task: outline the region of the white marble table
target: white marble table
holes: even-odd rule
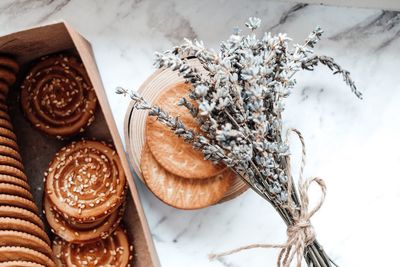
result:
[[[319,53],[334,56],[338,62],[350,70],[359,88],[364,92],[365,100],[359,101],[352,95],[339,77],[333,77],[322,67],[313,73],[304,73],[298,77],[296,90],[287,102],[284,125],[299,128],[306,137],[309,157],[305,174],[322,176],[328,184],[328,196],[322,209],[312,220],[321,242],[327,251],[340,266],[398,266],[400,183],[400,176],[397,172],[400,161],[400,99],[400,13],[368,9],[342,8],[259,1],[156,1],[87,1],[68,0],[16,1],[0,1],[0,34],[64,18],[92,42],[98,63],[118,127],[122,135],[123,119],[128,103],[112,93],[117,85],[136,88],[154,71],[152,64],[153,52],[167,49],[186,37],[203,39],[209,46],[217,48],[218,40],[227,38],[234,26],[241,26],[248,16],[260,16],[263,20],[263,31],[286,32],[300,43],[317,24],[325,30],[324,39],[317,48]],[[285,241],[285,227],[272,208],[253,192],[248,192],[231,202],[198,211],[179,211],[164,205],[138,183],[143,203],[162,265],[166,267],[207,266],[274,266],[278,251],[256,249],[212,262],[208,261],[207,254],[254,242],[280,243]],[[300,148],[294,143],[293,151]]]

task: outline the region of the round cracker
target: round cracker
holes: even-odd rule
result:
[[[13,85],[15,83],[16,79],[16,75],[11,71],[5,68],[0,66],[0,80],[2,80],[9,86]]]
[[[47,267],[44,265],[28,261],[24,261],[16,260],[17,261],[12,261],[0,262],[0,267]]]
[[[0,247],[0,262],[15,261],[26,261],[41,264],[48,267],[56,267],[56,266],[52,259],[41,253],[31,249],[23,247],[17,247],[8,246],[4,247]]]
[[[18,73],[20,68],[18,63],[12,58],[8,56],[2,55],[0,57],[0,66],[1,66],[8,69],[14,73],[14,74]]]
[[[29,191],[24,188],[13,184],[7,183],[0,183],[0,192],[3,194],[12,195],[22,197],[26,199],[33,200],[33,196],[32,195]]]
[[[19,151],[19,148],[15,140],[2,136],[0,136],[0,146],[6,146],[11,148],[17,151]],[[0,113],[1,115],[1,111]]]
[[[98,225],[94,228],[88,229],[82,229],[73,228],[72,225],[67,222],[64,217],[57,213],[52,206],[52,204],[48,197],[44,197],[43,207],[46,218],[51,228],[53,233],[54,233],[68,242],[73,243],[83,243],[106,238],[117,228],[123,216],[124,212],[124,205],[121,205],[118,210],[110,214],[103,224]]]
[[[9,230],[0,230],[0,246],[17,246],[29,248],[42,253],[49,257],[52,257],[52,250],[49,245],[39,238],[33,235],[27,233]]]
[[[38,214],[38,208],[34,202],[30,200],[21,197],[10,195],[4,194],[0,194],[0,205],[4,205],[18,207],[26,209],[35,213]]]
[[[48,244],[50,244],[50,240],[46,233],[45,233],[43,229],[32,223],[31,222],[19,219],[6,217],[0,217],[0,230],[10,230],[24,232],[35,236],[46,242]]]
[[[13,127],[9,120],[3,119],[4,118],[0,118],[0,127],[8,129],[12,131],[13,129]]]
[[[10,120],[9,114],[6,112],[2,110],[0,110],[0,118],[1,118],[5,119]],[[1,87],[1,80],[0,82],[0,89]],[[1,91],[0,94],[2,94]]]
[[[43,222],[38,215],[30,211],[23,208],[17,207],[12,206],[0,205],[0,217],[7,217],[19,219],[23,220],[28,221],[38,226],[42,229],[44,229],[44,224]]]
[[[18,169],[22,171],[24,171],[24,167],[21,161],[17,160],[14,158],[6,156],[0,154],[0,165],[5,165],[13,167]]]
[[[141,167],[145,183],[148,187],[160,200],[169,205],[181,209],[197,209],[206,207],[215,204],[221,200],[232,184],[235,177],[235,174],[228,169],[213,177],[206,179],[189,179],[180,177],[170,173],[159,164],[151,153],[147,146],[145,146],[141,160]]]
[[[9,130],[9,129],[4,128],[0,128],[0,136],[1,136],[11,139],[15,141],[17,141],[17,138],[14,132]]]
[[[0,174],[13,176],[21,179],[25,181],[29,180],[27,178],[27,177],[24,172],[19,169],[16,168],[11,166],[4,165],[0,165]],[[4,150],[1,150],[0,148],[0,154],[3,154]]]
[[[9,183],[20,186],[28,190],[30,190],[31,189],[27,181],[25,181],[19,178],[12,176],[8,175],[0,174],[0,182],[4,182]]]
[[[7,95],[9,90],[9,87],[6,82],[5,82],[1,80],[0,81],[0,94]]]
[[[146,140],[150,150],[162,167],[172,174],[182,177],[193,179],[206,179],[220,173],[224,170],[225,166],[213,164],[211,161],[205,160],[202,152],[195,150],[192,145],[185,142],[182,138],[177,136],[167,127],[153,117],[148,116],[146,123]],[[187,97],[189,90],[189,85],[183,83],[179,83],[167,88],[164,92],[159,95],[154,104],[161,107],[165,111],[174,117],[179,116],[181,120],[187,129],[191,129],[196,132],[200,132],[199,126],[186,108],[181,106],[177,106],[178,101],[183,97]]]

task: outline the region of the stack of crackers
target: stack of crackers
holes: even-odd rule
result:
[[[221,201],[234,184],[236,176],[230,169],[223,165],[215,165],[210,160],[205,160],[202,152],[195,150],[190,144],[185,143],[183,139],[175,135],[169,128],[158,121],[154,117],[148,116],[146,123],[146,143],[142,151],[141,162],[140,166],[144,182],[151,191],[163,202],[176,208],[183,209],[197,209],[207,207]],[[176,104],[184,97],[187,98],[190,88],[189,84],[181,83],[177,83],[165,89],[157,98],[154,103],[172,116],[180,118],[186,128],[191,129],[197,133],[201,133],[199,126],[187,108]]]
[[[9,88],[15,81],[19,66],[11,57],[2,55],[0,58],[0,266],[55,266],[53,259],[49,238],[44,230],[44,225],[38,215],[39,211],[33,199],[27,177],[24,172],[24,169],[13,129],[5,102]]]

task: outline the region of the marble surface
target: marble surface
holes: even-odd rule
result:
[[[400,178],[397,172],[400,161],[400,82],[400,13],[392,11],[317,6],[279,2],[226,0],[188,1],[136,1],[18,0],[0,1],[0,35],[47,22],[65,19],[92,42],[100,70],[120,133],[123,133],[123,119],[128,103],[112,93],[117,85],[136,89],[154,70],[152,66],[153,52],[167,49],[185,37],[202,39],[208,46],[216,48],[219,40],[227,38],[233,27],[242,25],[247,17],[255,15],[263,19],[262,31],[286,32],[296,41],[301,42],[317,24],[325,30],[324,39],[317,48],[318,53],[334,56],[340,64],[349,70],[366,99],[359,101],[351,94],[339,77],[334,77],[322,66],[312,73],[304,72],[297,76],[298,84],[292,96],[288,99],[284,125],[299,128],[306,138],[308,153],[307,176],[323,176],[328,186],[328,195],[323,207],[312,219],[319,239],[328,253],[341,266],[398,266]],[[224,258],[220,261],[208,262],[207,254],[254,242],[280,243],[285,241],[286,230],[281,220],[272,208],[254,193],[249,191],[233,201],[198,211],[180,211],[162,204],[138,182],[144,207],[162,265],[166,267],[207,266],[221,267],[254,266],[274,266],[278,251],[257,249]],[[296,162],[299,147],[293,139],[293,150]],[[317,192],[312,191],[313,198],[317,198]]]

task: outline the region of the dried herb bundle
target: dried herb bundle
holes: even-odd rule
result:
[[[281,117],[284,109],[284,99],[289,96],[296,83],[294,76],[299,70],[313,70],[319,63],[325,65],[336,74],[341,74],[344,80],[354,94],[361,99],[362,95],[357,89],[347,71],[343,69],[330,57],[315,55],[312,50],[321,37],[322,31],[319,27],[311,33],[302,45],[289,46],[290,39],[284,34],[273,35],[267,32],[259,40],[254,32],[260,25],[260,18],[250,18],[246,25],[252,32],[248,35],[241,35],[239,29],[235,30],[228,40],[221,43],[220,50],[216,52],[205,48],[202,42],[186,40],[184,44],[162,53],[156,53],[155,67],[168,68],[178,72],[189,83],[193,85],[188,97],[197,102],[198,106],[193,105],[184,97],[177,105],[185,106],[202,128],[203,134],[199,135],[184,126],[178,117],[172,117],[160,108],[149,104],[133,90],[129,93],[136,109],[148,110],[150,116],[154,116],[195,148],[202,151],[206,159],[219,163],[224,163],[234,171],[255,191],[273,205],[287,225],[289,238],[288,243],[281,246],[269,246],[282,248],[278,263],[288,266],[295,256],[304,258],[309,266],[324,267],[334,264],[329,258],[315,239],[309,219],[315,211],[307,213],[308,200],[305,195],[310,183],[315,181],[322,184],[321,180],[302,181],[297,188],[290,173],[289,158],[290,153],[287,141],[283,138]],[[195,57],[205,70],[199,70],[189,64],[188,59]],[[116,93],[127,95],[129,91],[118,87]],[[299,267],[302,260],[297,258]]]

